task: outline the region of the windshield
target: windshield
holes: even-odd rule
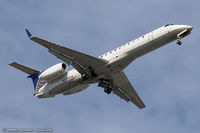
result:
[[[167,24],[163,26],[166,27],[174,24]]]

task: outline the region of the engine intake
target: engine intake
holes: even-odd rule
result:
[[[40,80],[43,80],[50,81],[55,79],[66,74],[67,74],[68,67],[67,64],[63,63],[58,63],[60,64],[57,64],[49,68],[43,72],[41,74],[39,77]]]

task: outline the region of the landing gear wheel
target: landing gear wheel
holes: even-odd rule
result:
[[[104,92],[107,93],[108,89],[109,88],[104,88]]]
[[[112,90],[110,87],[107,92],[107,94],[111,94]]]
[[[183,43],[179,40],[178,39],[176,43],[179,45],[181,45]]]
[[[112,80],[106,79],[99,79],[100,82],[99,82],[98,86],[102,87],[103,89],[104,87],[104,92],[108,94],[110,94],[112,92],[113,84]]]
[[[110,94],[112,91],[112,89],[108,87],[106,88],[104,88],[104,92],[108,94]]]

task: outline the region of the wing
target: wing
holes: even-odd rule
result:
[[[103,59],[89,55],[73,50],[57,44],[41,39],[37,37],[32,36],[30,32],[26,29],[27,34],[30,39],[35,42],[47,48],[48,48],[49,52],[56,56],[58,58],[69,64],[70,63],[72,63],[72,65],[78,72],[82,73],[84,68],[90,67],[94,69],[94,70],[99,68],[107,64],[107,61]]]
[[[126,76],[123,71],[121,71],[116,73],[111,75],[111,76],[113,80],[113,85],[117,88],[113,90],[113,93],[117,95],[121,98],[127,101],[127,102],[130,101],[136,105],[136,106],[140,108],[140,109],[145,107],[144,103],[143,102],[137,93],[134,88],[131,84]]]

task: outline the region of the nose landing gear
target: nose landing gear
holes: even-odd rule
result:
[[[187,29],[184,30],[177,35],[177,39],[176,43],[179,45],[183,44],[182,43],[180,40],[186,36],[189,35],[191,30]]]
[[[104,88],[104,92],[108,94],[110,94],[112,92],[112,88],[108,87],[106,88]]]
[[[179,38],[176,42],[178,45],[181,45],[182,43]]]

